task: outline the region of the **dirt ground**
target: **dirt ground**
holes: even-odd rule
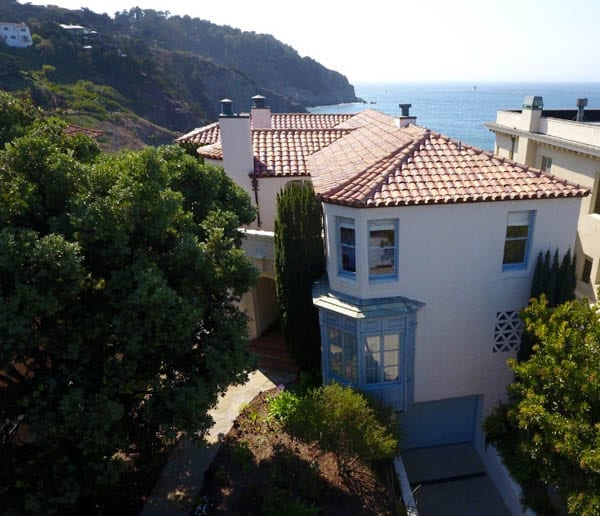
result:
[[[278,422],[267,419],[268,399],[275,394],[275,390],[260,394],[244,408],[224,440],[220,450],[205,477],[199,503],[204,508],[190,514],[281,515],[285,514],[304,515],[316,514],[327,515],[373,515],[402,514],[393,473],[389,465],[376,465],[377,474],[365,464],[357,460],[351,465],[349,474],[340,475],[334,455],[323,451],[315,444],[308,444],[293,438],[284,432]]]

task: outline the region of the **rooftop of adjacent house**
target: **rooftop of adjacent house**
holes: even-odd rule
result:
[[[68,135],[83,134],[92,138],[96,138],[103,135],[104,133],[103,131],[70,124],[63,131]]]
[[[271,129],[251,129],[251,135],[254,157],[254,171],[250,174],[260,178],[287,176],[310,176],[316,193],[326,202],[357,207],[375,207],[498,201],[507,200],[559,198],[586,196],[589,190],[540,171],[494,155],[414,124],[403,126],[398,119],[371,109],[352,115],[290,114],[272,114]],[[200,156],[219,160],[223,158],[218,122],[181,136],[176,142],[197,145]]]

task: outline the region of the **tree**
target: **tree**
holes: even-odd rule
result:
[[[550,307],[555,307],[567,301],[575,299],[576,277],[576,260],[574,255],[572,258],[570,248],[565,254],[559,265],[559,253],[557,248],[551,261],[550,249],[545,254],[539,253],[534,271],[530,294],[530,298],[539,298],[543,293]],[[522,361],[529,358],[537,341],[534,335],[524,330],[518,353],[518,359]]]
[[[553,486],[565,501],[570,514],[596,515],[600,513],[600,321],[597,309],[584,300],[570,301],[552,309],[543,296],[540,300],[534,299],[524,313],[525,325],[538,341],[529,360],[521,362],[512,360],[508,363],[515,373],[515,381],[509,388],[509,403],[497,408],[485,422],[488,440],[497,446],[512,474],[525,488],[525,502],[544,514],[549,509],[540,503],[539,492],[545,490],[544,485]]]
[[[306,368],[320,367],[320,336],[318,313],[312,302],[312,284],[322,274],[324,267],[324,250],[322,236],[322,220],[321,207],[309,183],[291,183],[277,195],[277,213],[275,223],[275,270],[277,293],[282,312],[282,318],[285,338],[291,354],[298,364]]]
[[[115,156],[99,155],[91,139],[66,136],[62,122],[35,122],[24,136],[11,142],[0,155],[0,423],[2,442],[0,469],[0,505],[7,514],[47,514],[85,512],[107,495],[124,472],[177,441],[179,435],[206,431],[211,423],[207,411],[229,384],[243,382],[252,360],[246,344],[246,319],[236,304],[253,282],[257,273],[240,248],[237,228],[255,217],[247,195],[217,168],[202,165],[179,149],[171,147],[124,153]],[[26,429],[33,437],[24,440]]]

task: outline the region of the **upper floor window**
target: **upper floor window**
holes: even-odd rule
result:
[[[346,218],[338,218],[338,225],[339,253],[339,272],[355,275],[356,271],[356,244],[354,220]]]
[[[542,156],[541,166],[541,170],[545,172],[550,173],[552,165],[552,158],[546,156]]]
[[[524,268],[527,264],[527,260],[529,244],[532,228],[534,211],[519,211],[517,212],[509,212],[508,216],[503,261],[503,268],[507,269],[514,268]]]
[[[390,221],[374,221],[369,223],[369,275],[370,279],[392,277],[396,275],[396,227],[394,222]]]

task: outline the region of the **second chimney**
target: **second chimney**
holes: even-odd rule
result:
[[[271,114],[270,107],[265,105],[266,99],[263,95],[256,95],[252,97],[253,105],[251,109],[251,117],[252,127],[255,129],[271,129]]]

